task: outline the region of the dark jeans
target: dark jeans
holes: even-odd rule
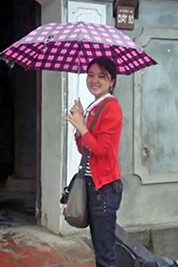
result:
[[[94,249],[96,260],[96,267],[118,267],[118,264],[116,260],[116,249],[115,245],[116,239],[115,232],[116,216],[116,212],[120,205],[122,194],[123,186],[121,181],[119,180],[106,185],[100,189],[96,190],[91,177],[86,177],[88,198],[89,202],[88,203],[89,207],[88,208],[89,212],[90,226],[90,230]]]

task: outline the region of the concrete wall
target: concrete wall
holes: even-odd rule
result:
[[[124,185],[123,201],[122,202],[121,207],[118,213],[118,220],[122,226],[127,227],[136,226],[140,227],[142,225],[152,227],[149,225],[167,224],[178,223],[178,208],[177,210],[178,197],[177,193],[178,187],[178,182],[169,183],[169,177],[167,177],[166,183],[161,181],[157,184],[148,183],[143,185],[142,180],[145,177],[138,177],[137,175],[133,175],[134,171],[134,119],[134,75],[127,77],[118,77],[118,85],[116,90],[116,94],[120,102],[123,109],[124,119],[124,125],[121,142],[120,151],[120,157],[122,178]],[[178,28],[177,22],[178,10],[178,1],[140,1],[139,14],[139,19],[135,21],[135,26],[134,31],[127,31],[127,34],[134,38],[138,38],[142,33],[144,28],[161,29],[165,29],[170,31]],[[157,78],[153,76],[153,82]]]
[[[63,175],[62,167],[65,156],[65,152],[63,146],[64,142],[63,130],[65,126],[65,120],[63,112],[64,110],[64,92],[61,81],[62,74],[58,72],[48,71],[42,71],[42,116],[41,149],[41,196],[42,194],[41,201],[42,205],[41,210],[42,215],[41,220],[41,224],[56,233],[59,233],[60,225],[59,217],[60,213],[59,199],[62,191],[63,183],[62,179]],[[61,22],[61,5],[60,1],[42,1],[42,24],[50,22]]]
[[[178,197],[177,193],[178,189],[178,173],[172,170],[172,164],[168,163],[166,167],[168,171],[164,172],[164,166],[157,175],[157,182],[151,180],[151,175],[144,178],[144,174],[138,175],[135,171],[135,163],[141,159],[135,158],[135,149],[140,150],[139,153],[142,153],[141,149],[135,146],[139,144],[138,138],[143,138],[134,134],[137,126],[138,118],[142,113],[138,114],[138,106],[142,109],[142,105],[144,105],[148,99],[144,99],[142,93],[143,89],[142,84],[139,84],[140,95],[137,98],[136,91],[137,74],[126,77],[118,76],[118,84],[115,93],[119,100],[123,109],[124,119],[124,123],[119,154],[121,166],[122,179],[124,186],[123,197],[120,209],[118,212],[118,222],[129,234],[134,239],[145,246],[155,254],[163,255],[177,260],[178,250],[177,240],[178,228],[178,208],[177,210]],[[165,69],[161,62],[170,64],[170,73],[174,73],[166,53],[171,49],[161,49],[163,40],[169,40],[172,48],[171,40],[178,40],[178,25],[177,21],[178,13],[178,1],[147,1],[141,0],[139,7],[139,17],[135,22],[135,26],[133,31],[127,31],[125,32],[137,41],[141,35],[143,43],[148,41],[148,47],[153,40],[149,39],[149,34],[143,34],[144,31],[156,32],[155,38],[160,45],[161,60],[159,68]],[[160,142],[158,134],[160,133],[167,132],[167,139],[162,140],[167,144],[170,143],[174,146],[177,142],[173,137],[176,133],[176,127],[168,127],[161,131],[156,131],[151,128],[149,129],[153,137]],[[153,70],[152,79],[146,81],[147,86],[154,87],[157,91],[156,83],[161,77],[157,76],[157,72]],[[165,72],[164,83],[162,90],[167,89],[166,84],[170,84],[171,90],[177,91],[174,85],[175,81],[171,80]],[[153,117],[157,115],[152,112],[153,107],[150,103],[150,112],[149,117],[144,118],[144,123],[148,121],[151,113]],[[176,112],[167,118],[175,124]],[[165,108],[161,111],[170,110],[169,101],[165,101]],[[160,100],[159,94],[157,94],[157,107],[162,107]],[[177,98],[173,97],[171,106],[172,107]],[[165,155],[160,154],[158,161]],[[141,72],[142,79],[145,72]],[[140,98],[141,102],[135,101]],[[150,93],[154,93],[154,88]],[[139,119],[143,121],[143,116]],[[136,155],[143,158],[138,154]],[[174,176],[174,179],[170,178]]]

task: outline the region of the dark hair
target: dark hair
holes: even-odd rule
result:
[[[91,61],[89,63],[87,67],[87,74],[90,68],[93,64],[98,64],[98,65],[102,70],[106,71],[111,75],[111,79],[114,79],[115,82],[114,83],[112,89],[110,89],[110,92],[111,94],[116,84],[116,76],[117,74],[116,67],[113,61],[106,57],[98,57],[100,58],[95,58]]]

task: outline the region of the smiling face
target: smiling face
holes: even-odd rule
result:
[[[107,70],[101,68],[97,63],[94,63],[88,70],[86,82],[87,82],[87,86],[91,94],[95,96],[96,99],[108,93],[109,93],[110,89],[113,85],[115,81],[115,80],[111,78],[111,76]]]

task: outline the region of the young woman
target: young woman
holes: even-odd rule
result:
[[[103,58],[96,58],[89,63],[87,70],[87,86],[91,94],[94,95],[95,99],[84,112],[80,100],[75,100],[74,104],[69,113],[68,120],[76,129],[76,143],[79,151],[81,154],[85,146],[90,152],[86,169],[85,174],[88,195],[89,207],[90,230],[94,249],[97,267],[116,267],[118,266],[115,243],[116,239],[115,235],[116,213],[120,205],[123,187],[120,178],[120,171],[118,159],[118,150],[122,127],[122,110],[116,98],[112,95],[114,87],[116,83],[116,69],[114,64],[110,59],[101,57]],[[107,103],[101,112],[95,124],[92,133],[88,130],[93,117],[98,109],[105,101]]]

